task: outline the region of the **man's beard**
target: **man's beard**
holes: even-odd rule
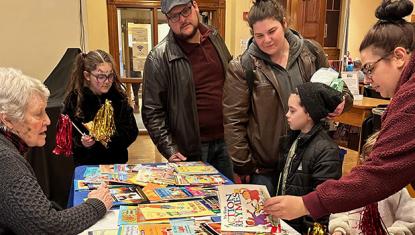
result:
[[[197,25],[196,27],[192,24],[190,24],[193,28],[192,32],[190,34],[186,35],[185,35],[182,33],[176,35],[176,37],[182,40],[186,41],[192,38],[196,35],[198,29]],[[198,26],[199,24],[199,20],[197,24]]]

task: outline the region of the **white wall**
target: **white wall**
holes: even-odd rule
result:
[[[26,74],[44,81],[59,61],[68,47],[80,47],[79,0],[0,0],[0,27],[1,31],[0,40],[0,67],[13,67],[21,69]]]

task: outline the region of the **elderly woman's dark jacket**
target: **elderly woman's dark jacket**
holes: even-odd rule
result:
[[[95,223],[106,214],[106,209],[104,203],[97,199],[90,199],[76,207],[64,210],[59,210],[52,202],[48,200],[37,181],[32,168],[12,143],[0,132],[0,234],[76,234],[81,232]]]
[[[73,130],[73,154],[75,165],[117,164],[127,163],[128,157],[128,152],[127,148],[134,142],[138,135],[138,130],[132,107],[130,106],[126,97],[115,92],[114,86],[112,86],[107,94],[95,95],[90,89],[85,87],[83,90],[83,100],[80,106],[82,111],[81,115],[75,115],[75,109],[77,102],[77,96],[75,92],[71,92],[66,98],[63,113],[68,114],[70,118],[80,130],[87,134],[89,133],[83,124],[93,120],[97,112],[105,102],[106,99],[110,100],[114,109],[115,133],[111,138],[107,149],[98,141],[92,146],[88,148],[84,147],[81,142],[81,134],[77,132],[75,128]]]

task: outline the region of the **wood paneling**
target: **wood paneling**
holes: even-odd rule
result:
[[[340,49],[339,49],[335,47],[324,47],[324,51],[326,54],[329,60],[339,60],[340,58]]]

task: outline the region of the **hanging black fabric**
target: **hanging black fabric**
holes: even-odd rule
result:
[[[27,159],[33,168],[38,181],[49,200],[54,201],[64,208],[66,207],[74,169],[73,158],[59,157],[53,155],[52,151],[55,146],[55,141],[57,121],[62,109],[67,86],[70,80],[70,76],[75,58],[82,51],[78,48],[68,48],[59,62],[47,78],[44,83],[50,91],[50,96],[46,110],[51,122],[47,130],[46,143],[44,147],[31,148],[27,154]]]

